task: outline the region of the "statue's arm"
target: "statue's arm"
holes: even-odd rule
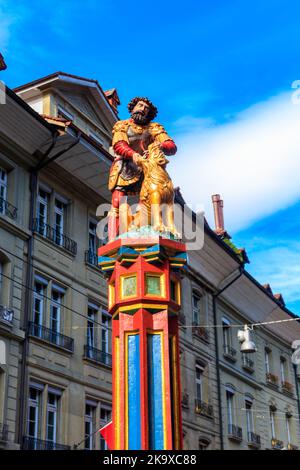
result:
[[[133,149],[129,146],[129,142],[128,138],[127,133],[128,126],[127,121],[118,121],[114,126],[112,132],[113,136],[112,145],[115,153],[119,156],[126,158],[133,158],[134,153],[135,153]]]
[[[152,123],[151,126],[151,133],[154,139],[154,141],[160,143],[160,147],[165,154],[169,156],[173,155],[177,152],[177,148],[175,143],[167,133],[162,125],[161,125],[157,123]]]

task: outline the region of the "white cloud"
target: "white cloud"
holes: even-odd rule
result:
[[[185,200],[194,207],[198,204],[204,203],[209,222],[213,226],[211,195],[219,192],[224,200],[225,225],[228,231],[233,232],[247,227],[253,222],[289,205],[300,198],[300,106],[292,103],[292,89],[290,93],[285,93],[253,106],[237,115],[230,123],[216,126],[209,120],[190,118],[192,117],[180,118],[179,128],[184,129],[184,134],[179,130],[176,141],[179,151],[169,166],[169,170],[175,184],[181,187]]]

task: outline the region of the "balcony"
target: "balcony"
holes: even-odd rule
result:
[[[13,321],[14,311],[5,306],[1,305],[0,306],[0,322],[6,325],[11,326],[12,326]]]
[[[248,432],[248,446],[251,447],[256,448],[260,448],[261,446],[261,441],[260,436],[252,432]]]
[[[287,450],[298,450],[298,446],[294,445],[290,443],[288,443],[287,448]]]
[[[3,214],[9,217],[14,220],[18,217],[17,216],[18,209],[9,203],[4,199],[0,197],[0,214]]]
[[[32,322],[29,322],[28,327],[28,335],[33,337],[38,338],[70,352],[74,353],[74,340],[71,338],[40,325],[36,324]]]
[[[271,373],[266,373],[266,380],[267,384],[277,388],[278,386],[278,376],[275,375]]]
[[[235,362],[236,361],[236,357],[237,351],[229,345],[224,345],[223,348],[223,356],[227,359],[233,362]]]
[[[276,449],[279,450],[283,449],[284,445],[283,441],[279,440],[275,438],[274,437],[271,441],[271,445],[272,449]]]
[[[293,385],[287,381],[282,381],[281,385],[282,389],[282,391],[290,395],[293,395]]]
[[[55,442],[45,440],[37,439],[32,437],[26,436],[24,436],[23,439],[22,446],[22,450],[69,450],[72,448],[71,447],[67,445],[63,445]]]
[[[196,399],[195,402],[195,412],[198,414],[211,418],[213,417],[213,407],[207,403]]]
[[[207,343],[209,342],[209,333],[207,329],[205,327],[193,324],[192,329],[192,334],[202,340]]]
[[[242,367],[249,372],[253,373],[254,371],[254,361],[251,359],[245,354],[243,354],[242,357]]]
[[[58,246],[62,247],[73,255],[76,255],[77,251],[77,243],[60,232],[54,228],[44,223],[37,219],[34,219],[32,230],[34,232],[49,240]]]
[[[229,424],[228,427],[228,438],[235,441],[240,442],[241,442],[243,438],[242,435],[242,428],[232,424]]]
[[[0,441],[5,442],[9,441],[8,440],[8,431],[9,429],[7,425],[0,423]]]
[[[92,250],[89,250],[85,251],[85,260],[86,264],[88,264],[95,267],[99,268],[98,263],[98,258],[97,254],[93,251]]]
[[[108,353],[102,351],[91,346],[85,344],[84,349],[84,358],[91,360],[99,364],[100,364],[104,365],[108,367],[112,367],[112,355]]]

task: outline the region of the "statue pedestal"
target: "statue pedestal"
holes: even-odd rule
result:
[[[134,238],[123,236],[98,249],[98,264],[108,277],[109,311],[112,316],[112,347],[113,403],[112,422],[100,431],[106,440],[110,449],[130,450],[169,450],[182,449],[181,397],[178,330],[178,313],[181,305],[180,270],[185,266],[187,258],[184,244],[178,241],[164,238],[157,234],[151,232],[147,238]]]

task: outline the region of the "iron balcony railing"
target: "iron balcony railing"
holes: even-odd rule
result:
[[[70,450],[71,448],[70,446],[61,444],[54,442],[46,440],[43,440],[27,436],[24,436],[23,439],[22,446],[22,450]]]
[[[1,305],[0,306],[0,321],[6,323],[4,324],[9,324],[7,325],[12,326],[14,313],[14,310],[8,308],[8,307]]]
[[[223,352],[224,356],[233,360],[236,360],[236,356],[237,352],[234,348],[229,345],[224,345],[223,348]]]
[[[231,439],[238,441],[242,441],[242,428],[239,427],[233,424],[229,424],[228,427],[228,437]]]
[[[9,429],[7,425],[5,424],[0,423],[0,441],[7,442],[8,440],[8,433]]]
[[[197,399],[195,401],[195,412],[198,414],[204,415],[204,416],[212,418],[213,416],[213,406],[207,403]]]
[[[36,324],[32,322],[29,322],[28,327],[28,332],[29,336],[36,337],[62,348],[67,350],[70,352],[74,352],[74,339],[66,336],[53,330],[40,325]]]
[[[248,445],[258,447],[262,446],[261,445],[261,440],[260,435],[258,435],[253,432],[248,431]]]
[[[4,199],[0,197],[0,214],[4,214],[14,220],[18,217],[17,216],[18,209]]]
[[[88,359],[92,360],[100,364],[102,364],[109,367],[112,367],[112,355],[110,354],[95,348],[89,345],[85,345],[84,348],[84,357]]]
[[[52,227],[38,219],[34,219],[32,228],[33,232],[37,233],[45,238],[46,238],[54,243],[59,246],[62,247],[74,255],[78,254],[77,253],[77,244],[76,242],[60,232],[60,231]]]
[[[97,254],[93,251],[92,250],[88,250],[86,251],[85,252],[85,262],[90,265],[97,267],[99,267],[98,264],[98,258]]]
[[[254,361],[251,359],[245,354],[243,354],[242,357],[242,364],[243,368],[253,371],[254,369]]]

